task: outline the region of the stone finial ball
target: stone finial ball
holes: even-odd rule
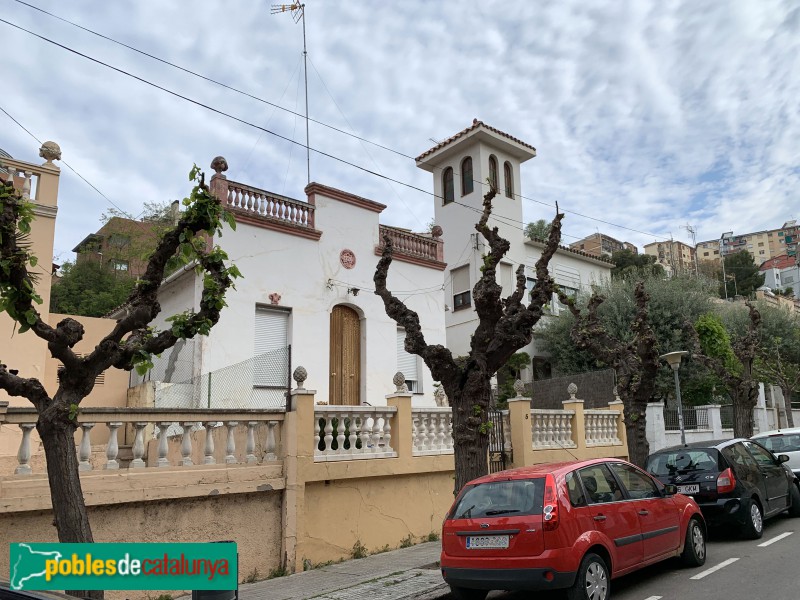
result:
[[[226,160],[223,156],[216,156],[212,161],[210,166],[217,174],[221,174],[223,172],[228,170],[228,164]]]
[[[307,372],[305,368],[299,365],[293,372],[293,378],[297,384],[298,388],[302,388],[304,382],[307,378]]]
[[[437,239],[441,237],[443,233],[443,231],[442,227],[438,225],[434,225],[431,230],[431,234],[433,238]]]
[[[571,382],[568,386],[567,390],[568,392],[571,396],[575,396],[577,393],[578,389],[576,384],[572,383]]]
[[[522,396],[525,389],[525,385],[521,380],[517,379],[513,384],[513,388],[517,394],[517,398]]]
[[[55,142],[51,141],[47,141],[42,144],[39,152],[39,156],[50,162],[61,159],[61,151],[60,146]]]
[[[393,377],[393,381],[394,385],[398,388],[405,384],[405,377],[403,373],[398,371]]]

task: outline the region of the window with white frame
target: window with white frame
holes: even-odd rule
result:
[[[470,282],[469,265],[465,265],[451,271],[453,298],[453,309],[454,311],[466,308],[471,306],[471,291]]]
[[[288,387],[288,325],[289,311],[258,306],[255,312],[255,329],[253,379],[253,385],[257,387],[284,388]]]
[[[422,393],[422,383],[420,375],[419,362],[420,358],[417,355],[408,353],[405,349],[405,340],[406,334],[404,328],[397,328],[397,370],[405,375],[405,382],[410,392],[415,393]]]
[[[508,296],[516,289],[513,265],[502,262],[499,266],[499,279],[498,283],[501,285],[503,296]]]

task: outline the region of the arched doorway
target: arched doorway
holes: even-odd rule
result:
[[[330,384],[329,401],[331,405],[360,405],[360,375],[361,353],[360,343],[361,339],[360,318],[356,311],[344,305],[337,305],[332,310],[330,322]]]

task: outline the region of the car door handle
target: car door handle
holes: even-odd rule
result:
[[[649,515],[649,511],[648,511],[644,509],[638,511],[638,514],[642,516],[646,516]]]
[[[593,517],[595,521],[605,521],[607,517],[604,515],[597,515]]]

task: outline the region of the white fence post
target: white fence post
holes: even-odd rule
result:
[[[646,410],[646,436],[651,446],[649,451],[654,452],[667,446],[666,437],[666,430],[664,418],[664,402],[657,402],[655,403],[648,403]]]

